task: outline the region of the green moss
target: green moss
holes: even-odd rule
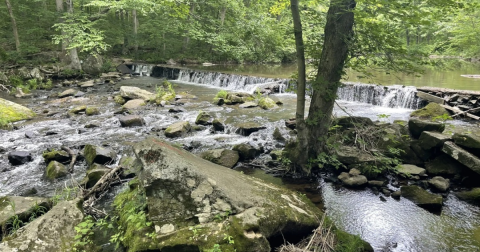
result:
[[[425,107],[417,110],[411,113],[411,116],[426,119],[430,119],[434,117],[441,116],[445,114],[449,115],[447,110],[436,103],[430,103]]]
[[[51,161],[47,167],[46,170],[46,178],[52,181],[53,180],[57,178],[62,177],[67,175],[67,171],[64,165],[55,161]]]
[[[161,86],[156,88],[156,97],[155,101],[158,105],[163,99],[163,101],[167,101],[167,102],[175,100],[176,94],[174,88],[173,90],[173,85],[169,82],[168,81],[164,81]]]
[[[35,113],[31,110],[25,107],[20,105],[0,98],[0,126],[4,126],[9,123],[27,119],[29,119],[35,116]]]
[[[61,150],[57,150],[53,149],[54,150],[43,152],[42,156],[44,159],[46,164],[47,163],[51,163],[49,162],[53,160],[62,161],[60,162],[66,161],[70,158],[69,154],[65,151]]]
[[[126,101],[122,96],[118,95],[114,97],[115,104],[116,103],[120,105],[124,105],[126,102]]]
[[[96,115],[100,114],[99,109],[96,107],[87,107],[85,111],[86,111],[86,114],[87,116]]]
[[[223,98],[221,99],[226,99],[228,94],[229,93],[225,90],[221,90],[216,94],[215,98],[218,99]]]
[[[68,113],[77,114],[81,112],[86,111],[87,107],[86,105],[81,105],[83,106],[79,106],[74,108],[68,111],[70,112]]]
[[[263,108],[264,109],[269,109],[276,108],[277,106],[275,102],[271,98],[267,97],[262,97],[258,102],[259,107]]]

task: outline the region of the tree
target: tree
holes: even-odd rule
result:
[[[6,5],[11,19],[13,31],[14,36],[15,40],[16,48],[17,52],[19,52],[21,51],[20,46],[20,42],[17,27],[16,20],[14,16],[12,8],[9,0],[4,0],[6,1]]]

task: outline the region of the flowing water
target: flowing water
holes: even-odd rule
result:
[[[144,117],[146,123],[145,127],[122,128],[113,112],[119,109],[112,98],[122,85],[136,86],[153,92],[156,86],[161,84],[161,79],[150,77],[137,77],[114,84],[98,85],[85,91],[87,95],[83,98],[55,100],[48,97],[49,92],[36,91],[34,98],[13,100],[32,108],[39,116],[34,121],[17,123],[18,130],[12,131],[0,131],[0,147],[6,149],[5,154],[0,154],[0,195],[18,195],[33,187],[37,189],[39,196],[52,196],[57,188],[64,186],[70,180],[66,178],[50,182],[42,178],[46,166],[40,154],[48,148],[59,148],[64,145],[80,151],[85,144],[103,145],[113,149],[118,153],[118,159],[123,155],[129,155],[131,144],[149,136],[165,138],[161,129],[177,121],[184,120],[194,124],[195,119],[200,110],[210,113],[224,120],[227,125],[226,131],[221,133],[211,133],[209,128],[200,129],[184,138],[173,139],[174,143],[181,144],[195,153],[214,148],[231,148],[234,144],[247,143],[262,148],[267,151],[283,147],[282,143],[275,141],[271,136],[276,126],[288,138],[288,132],[284,125],[284,121],[295,116],[296,95],[285,93],[270,95],[274,99],[281,101],[285,104],[274,110],[263,110],[259,108],[241,109],[237,106],[215,106],[210,102],[223,85],[204,83],[187,83],[181,80],[174,80],[176,93],[185,92],[196,95],[198,99],[184,105],[186,112],[175,114],[167,112],[173,106],[161,107],[149,105],[136,112]],[[356,191],[339,188],[320,181],[303,181],[300,185],[289,182],[288,186],[295,189],[304,190],[311,199],[325,208],[328,214],[337,225],[352,233],[358,234],[364,239],[372,244],[376,251],[477,251],[480,246],[480,212],[478,208],[463,203],[450,194],[440,215],[430,213],[404,199],[398,201],[388,198],[384,203],[373,193],[367,189]],[[376,120],[380,114],[390,115],[385,120],[407,120],[412,109],[399,106],[406,100],[400,97],[396,99],[393,106],[380,100],[378,105],[339,100],[334,113],[338,115],[352,114],[358,116],[364,116]],[[32,153],[34,160],[24,165],[13,167],[7,162],[6,153],[14,150],[25,150]],[[101,114],[88,117],[84,115],[70,117],[66,115],[67,110],[82,104],[99,106]],[[266,129],[253,133],[249,136],[242,136],[234,133],[237,127],[245,123],[253,123],[265,126]],[[86,163],[82,161],[75,166],[74,178],[80,180],[85,175]],[[263,85],[250,81],[241,85],[228,82],[227,88],[243,90],[246,85]],[[145,66],[137,68],[140,75],[150,75],[151,68]],[[35,132],[36,137],[30,140],[24,136],[27,131]],[[270,182],[284,184],[279,178],[269,177]],[[100,127],[87,129],[83,126],[93,123]],[[57,88],[51,92],[62,91],[67,88]],[[285,84],[276,80],[263,80]],[[46,132],[57,132],[53,136]],[[252,171],[258,175],[262,171]],[[265,155],[260,158],[269,158]]]

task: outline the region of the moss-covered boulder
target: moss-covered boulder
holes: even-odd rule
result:
[[[32,110],[28,108],[13,102],[0,98],[0,127],[7,123],[34,118],[35,114]]]
[[[156,99],[156,95],[146,90],[141,89],[137,87],[129,86],[121,86],[120,89],[120,95],[125,98],[128,99],[142,99],[148,101]]]
[[[252,101],[255,99],[252,94],[241,92],[229,92],[223,97],[216,97],[216,99],[223,99],[225,103],[229,105],[243,103],[248,101]]]
[[[456,144],[462,147],[468,148],[471,149],[480,150],[480,135],[461,133],[455,133],[452,137],[455,143]]]
[[[134,99],[126,102],[122,107],[126,109],[136,109],[146,105],[145,101],[142,99]]]
[[[206,151],[200,154],[200,156],[204,159],[219,165],[224,166],[229,168],[233,168],[238,161],[239,159],[239,154],[237,151],[225,149],[217,149],[213,150]]]
[[[67,97],[70,96],[74,96],[78,91],[74,89],[68,89],[60,93],[58,93],[58,97],[61,98]]]
[[[103,165],[108,163],[112,163],[116,158],[116,153],[112,150],[108,148],[93,145],[87,144],[84,148],[84,155],[88,165],[90,166],[94,163],[100,164]]]
[[[410,114],[411,117],[415,117],[423,119],[431,119],[438,116],[442,116],[445,114],[449,114],[447,110],[438,104],[436,103],[429,103],[428,105],[423,108],[419,109],[415,111]]]
[[[278,107],[275,101],[268,97],[262,97],[258,102],[258,106],[266,110],[278,108]]]
[[[258,152],[256,148],[248,144],[243,143],[241,144],[236,145],[231,149],[238,152],[240,159],[240,161],[249,160],[254,159],[257,153]]]
[[[273,135],[272,133],[273,139],[274,139],[278,141],[282,142],[286,141],[286,138],[283,136],[278,127],[277,126],[274,130]]]
[[[52,181],[58,178],[60,178],[65,176],[68,174],[67,169],[64,165],[56,161],[51,161],[48,165],[45,172],[45,176],[47,179]]]
[[[212,124],[215,131],[223,131],[225,130],[225,126],[223,122],[216,118],[212,121]]]
[[[133,155],[129,155],[131,156],[124,156],[120,159],[119,164],[119,165],[123,167],[123,175],[126,176],[133,176],[139,174],[140,171],[142,167],[140,160]]]
[[[78,114],[82,112],[85,112],[87,108],[87,106],[86,105],[82,105],[80,106],[79,106],[69,110],[69,113],[72,114]]]
[[[288,190],[242,174],[236,171],[216,165],[201,159],[185,151],[173,147],[158,139],[151,138],[138,143],[134,147],[135,155],[141,160],[143,167],[139,176],[139,183],[130,185],[130,190],[119,195],[115,201],[116,207],[121,211],[120,226],[127,236],[122,241],[129,251],[206,251],[213,250],[245,252],[250,251],[263,252],[271,251],[269,239],[284,237],[288,243],[294,237],[308,236],[318,225],[320,217],[323,213],[306,198]],[[139,225],[128,221],[129,212],[145,208],[144,212],[137,211],[137,216],[145,216]],[[154,223],[147,226],[148,220]],[[334,226],[332,232],[338,232]]]
[[[409,176],[421,176],[425,175],[426,171],[424,168],[419,167],[415,165],[405,164],[403,164],[398,167],[397,172],[400,174],[408,177]]]
[[[401,186],[401,195],[415,203],[417,205],[428,210],[437,211],[441,210],[443,202],[443,196],[430,193],[416,185],[409,186]]]
[[[56,161],[62,163],[64,163],[70,161],[71,157],[70,156],[66,151],[62,150],[58,150],[52,149],[54,150],[48,150],[43,152],[42,157],[43,157],[46,164],[48,164],[52,161]]]
[[[111,171],[112,170],[108,168],[101,165],[95,164],[88,170],[87,169],[86,175],[82,182],[83,186],[84,184],[86,189],[91,188],[102,178],[102,176]]]
[[[100,112],[98,108],[99,107],[97,107],[90,106],[86,108],[85,113],[87,116],[98,115],[100,114]]]
[[[446,141],[450,141],[452,140],[451,136],[447,135],[437,132],[423,131],[420,136],[419,139],[419,144],[422,149],[427,150],[433,149],[437,149],[441,148]]]
[[[168,127],[167,128],[165,131],[165,136],[169,138],[174,138],[183,136],[187,134],[191,130],[191,126],[189,122],[184,121],[180,121],[173,124]]]
[[[21,232],[6,240],[0,244],[0,251],[17,251],[28,252],[32,251],[51,252],[57,252],[72,251],[76,233],[75,228],[83,219],[84,215],[81,206],[80,199],[69,201],[64,201],[59,203],[46,213],[38,218],[34,220],[24,227]]]
[[[427,131],[432,131],[442,133],[445,129],[445,124],[430,121],[415,119],[410,119],[408,123],[409,130],[411,134],[414,138],[419,138],[422,132]]]
[[[141,116],[135,115],[129,115],[125,116],[119,116],[119,121],[121,125],[121,127],[132,127],[143,126],[145,125],[145,121],[144,120]]]
[[[214,119],[213,116],[212,116],[206,112],[201,111],[197,116],[195,122],[195,124],[200,125],[211,125]]]
[[[467,191],[455,192],[454,194],[460,199],[475,205],[480,206],[480,188],[474,188],[469,191]]]
[[[125,98],[124,98],[120,95],[116,95],[114,98],[115,103],[119,105],[123,105],[127,102]]]

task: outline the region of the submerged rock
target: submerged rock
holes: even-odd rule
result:
[[[64,201],[59,203],[45,214],[34,220],[27,225],[11,239],[6,240],[0,244],[0,251],[9,252],[29,252],[33,251],[44,252],[55,252],[70,251],[66,248],[72,248],[75,241],[75,237],[76,233],[75,228],[83,219],[84,216],[82,210],[79,206],[81,206],[80,199],[69,201]]]
[[[126,116],[120,116],[118,117],[121,125],[121,127],[137,127],[144,126],[145,124],[145,122],[143,118],[137,115],[128,115]]]
[[[428,210],[437,211],[441,210],[443,202],[443,196],[430,193],[416,185],[409,186],[401,186],[401,195],[415,203],[417,205]]]
[[[409,128],[410,132],[414,138],[419,138],[422,132],[427,131],[433,131],[441,133],[445,130],[445,125],[441,123],[416,119],[410,119],[408,123]]]
[[[45,176],[47,179],[52,181],[58,178],[66,176],[68,173],[66,167],[62,164],[56,161],[51,161],[46,168],[45,175]]]
[[[105,164],[112,163],[116,158],[116,154],[113,150],[106,148],[98,146],[87,144],[84,149],[84,153],[85,159],[87,163],[89,166],[95,163],[103,165]]]
[[[165,131],[165,136],[169,138],[174,138],[183,136],[187,134],[191,130],[191,126],[189,122],[184,121],[180,121],[173,124],[168,127],[167,128]]]
[[[8,154],[8,158],[9,162],[13,165],[20,165],[33,161],[33,159],[31,153],[26,151],[13,151]]]
[[[230,168],[233,168],[238,161],[239,159],[239,154],[237,151],[225,149],[217,149],[213,150],[206,151],[200,154],[200,156],[204,159],[214,163],[220,165]]]

